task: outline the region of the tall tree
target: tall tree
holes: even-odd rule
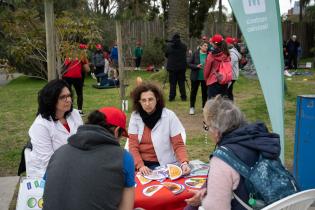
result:
[[[303,11],[310,2],[310,0],[300,0],[299,4],[300,2],[300,9],[299,7],[300,11],[299,16],[299,21],[302,22],[303,20]]]
[[[187,44],[188,40],[189,24],[189,0],[169,0],[168,20],[167,35],[170,38],[174,33],[178,32],[181,36],[183,41]]]

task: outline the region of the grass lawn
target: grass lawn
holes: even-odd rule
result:
[[[10,82],[7,86],[0,87],[0,105],[1,109],[0,116],[0,176],[16,175],[22,148],[28,139],[28,130],[34,120],[37,109],[37,93],[44,85],[46,82],[26,77],[20,77]],[[196,111],[196,115],[192,116],[188,115],[189,107],[189,101],[182,102],[178,93],[175,102],[167,102],[167,107],[175,111],[183,123],[187,131],[187,145],[189,153],[191,159],[200,159],[207,162],[209,154],[213,150],[213,145],[208,137],[205,139],[205,134],[202,129],[201,93],[197,98]],[[294,76],[291,81],[287,81],[288,92],[285,97],[285,151],[286,165],[291,169],[293,158],[296,100],[296,96],[304,94],[314,94],[315,90],[315,75],[306,77],[302,76]],[[271,128],[265,103],[258,80],[241,77],[235,84],[235,101],[245,113],[249,121],[261,120],[267,123],[268,127]],[[96,81],[87,77],[85,84],[84,91],[84,111],[86,114],[95,109],[105,106],[113,106],[120,107],[119,89],[95,89],[90,86]],[[165,77],[163,72],[158,73],[138,72],[128,72],[127,75],[129,85],[127,88],[127,97],[135,84],[135,78],[140,75],[144,81],[151,81],[155,80],[161,84],[163,83]],[[168,97],[168,83],[164,89],[166,100]],[[131,107],[131,101],[129,101],[129,109],[127,113],[130,117]],[[187,88],[187,93],[189,97],[189,91]]]

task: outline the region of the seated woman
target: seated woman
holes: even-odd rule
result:
[[[273,133],[269,133],[267,127],[261,122],[250,124],[246,123],[244,115],[240,110],[233,102],[218,95],[214,98],[206,102],[204,109],[204,118],[206,127],[216,146],[224,146],[228,148],[246,164],[250,167],[254,165],[258,159],[260,154],[271,159],[279,158],[280,150],[280,144],[279,135]],[[192,191],[195,195],[191,198],[185,201],[192,206],[197,206],[201,204],[201,199],[203,208],[207,210],[241,210],[246,209],[233,197],[233,192],[246,203],[249,199],[249,194],[246,189],[244,180],[236,170],[222,160],[217,157],[210,158],[210,168],[207,181],[207,187],[199,191]],[[185,209],[194,209],[190,207]]]
[[[180,164],[184,174],[188,174],[190,172],[190,168],[188,164],[188,157],[185,145],[186,134],[183,126],[174,112],[166,108],[162,92],[156,85],[142,83],[135,88],[131,94],[133,102],[133,112],[130,119],[128,131],[129,135],[129,149],[134,158],[136,169],[145,175],[150,174],[152,169],[160,165],[164,166],[167,164],[178,162]]]
[[[28,176],[33,177],[42,177],[44,174],[50,158],[54,152],[61,146],[67,143],[68,137],[76,133],[78,127],[83,124],[83,122],[78,110],[73,109],[72,104],[72,95],[68,84],[62,80],[52,80],[41,89],[38,94],[38,110],[36,118],[29,130],[29,135],[31,139],[32,149],[29,164],[29,172]]]

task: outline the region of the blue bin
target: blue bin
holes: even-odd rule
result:
[[[295,136],[294,155],[294,175],[302,190],[310,189],[315,187],[315,95],[302,95],[297,97],[296,120]]]

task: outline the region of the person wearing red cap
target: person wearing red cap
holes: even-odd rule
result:
[[[100,84],[101,78],[97,75],[104,73],[104,70],[105,62],[102,47],[102,45],[101,44],[97,44],[96,47],[96,51],[94,52],[92,61],[94,68],[94,73],[97,79],[97,82],[99,86]]]
[[[82,116],[84,115],[82,110],[83,106],[83,71],[85,75],[85,71],[89,71],[89,67],[87,70],[86,66],[88,67],[89,62],[87,58],[87,55],[85,50],[84,45],[79,45],[79,51],[74,52],[72,57],[67,57],[64,62],[64,67],[65,65],[66,70],[62,77],[69,85],[71,89],[73,84],[77,97],[77,103],[78,109],[80,113]]]
[[[206,81],[208,99],[214,97],[219,94],[222,95],[226,94],[228,84],[223,85],[218,83],[217,73],[219,69],[219,66],[221,62],[230,62],[230,54],[226,43],[223,38],[221,34],[215,34],[210,40],[214,47],[214,48],[213,52],[209,53],[207,57],[206,63],[204,69],[204,77]]]
[[[79,127],[77,133],[73,135],[68,139],[68,143],[60,148],[52,157],[46,171],[46,181],[43,199],[44,199],[44,205],[43,210],[54,210],[58,209],[77,210],[96,209],[117,210],[132,210],[134,202],[135,171],[133,159],[130,153],[120,147],[119,140],[120,136],[128,136],[126,130],[126,115],[120,110],[114,107],[104,107],[89,114],[87,123]]]
[[[145,175],[150,174],[152,169],[158,166],[164,166],[168,164],[176,162],[181,165],[184,174],[190,174],[190,168],[188,164],[188,157],[185,145],[186,135],[184,127],[174,112],[166,108],[162,91],[157,85],[150,83],[142,83],[134,89],[131,94],[133,105],[133,111],[130,118],[128,130],[129,136],[129,149],[135,160],[135,166],[138,171]]]
[[[242,56],[234,46],[235,41],[234,38],[230,37],[226,37],[226,43],[227,43],[230,54],[231,59],[232,71],[232,80],[230,85],[228,86],[227,93],[228,98],[233,101],[234,100],[233,91],[233,86],[236,80],[238,79],[239,75],[239,62],[242,57]]]

